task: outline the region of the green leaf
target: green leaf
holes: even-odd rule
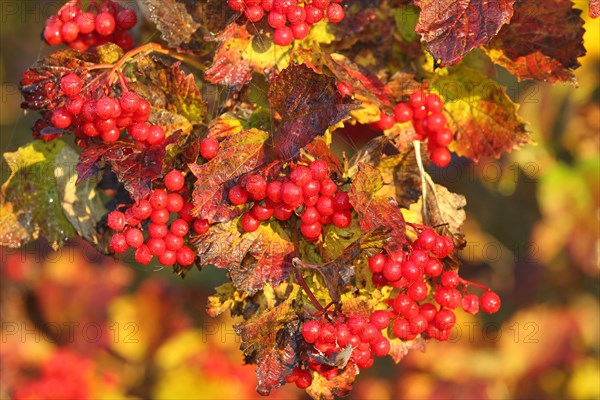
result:
[[[2,194],[1,200],[3,213],[8,212],[0,220],[0,244],[9,247],[19,247],[29,241],[37,239],[41,235],[47,238],[54,249],[58,249],[70,238],[75,236],[75,230],[63,212],[55,178],[55,168],[63,166],[57,165],[57,157],[66,144],[58,140],[50,142],[35,141],[21,147],[15,152],[5,153],[4,157],[11,170],[11,175],[1,188]],[[65,167],[74,169],[76,163]]]
[[[455,140],[451,145],[452,150],[477,162],[481,157],[499,157],[502,152],[507,152],[524,145],[532,143],[528,132],[523,121],[517,112],[518,106],[512,102],[506,93],[505,88],[475,69],[460,66],[447,70],[447,75],[438,75],[431,84],[444,100],[445,104],[444,108],[450,129],[455,132]]]

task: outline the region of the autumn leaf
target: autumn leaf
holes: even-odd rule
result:
[[[444,100],[445,104],[444,108],[450,129],[455,133],[455,140],[451,145],[452,150],[477,162],[481,157],[499,157],[502,152],[507,152],[532,142],[524,124],[521,118],[517,113],[518,106],[510,100],[503,87],[475,69],[460,67],[450,68],[447,75],[439,75],[433,80],[432,85]]]
[[[577,83],[573,70],[580,66],[578,58],[584,56],[586,52],[583,45],[584,21],[580,16],[581,11],[573,8],[573,2],[566,0],[545,0],[536,2],[526,1],[517,1],[515,7],[515,13],[509,25],[503,27],[498,35],[489,44],[486,48],[487,53],[493,61],[505,68],[520,80],[531,79],[553,83],[557,81]]]
[[[69,239],[75,236],[76,232],[64,213],[61,204],[61,197],[57,191],[55,175],[55,168],[73,168],[75,165],[61,164],[57,157],[66,144],[58,140],[47,143],[40,141],[35,141],[21,147],[15,152],[4,152],[4,158],[11,171],[11,175],[1,188],[1,205],[2,216],[0,220],[0,246],[18,247],[43,235],[47,239],[55,250],[59,248]]]
[[[97,226],[100,221],[107,211],[100,196],[96,188],[96,181],[89,179],[77,185],[78,176],[75,167],[78,162],[78,153],[70,147],[64,145],[56,156],[54,173],[56,181],[56,189],[64,214],[80,236],[92,243],[98,245]]]
[[[163,92],[166,101],[165,108],[170,111],[184,117],[192,124],[197,124],[203,121],[206,113],[206,106],[199,88],[193,74],[186,74],[181,68],[181,63],[177,62],[168,67],[158,60],[147,61],[139,63],[140,67],[135,72],[138,78],[143,75],[147,80],[152,85]]]
[[[110,166],[113,171],[134,200],[138,201],[148,196],[152,189],[152,182],[162,177],[164,167],[163,163],[166,152],[165,147],[177,140],[177,134],[169,136],[165,142],[158,145],[148,146],[138,143],[132,143],[119,141],[112,143],[99,143],[84,149],[79,158],[80,162],[77,168],[78,176],[78,183],[94,175],[104,166]]]
[[[210,83],[224,85],[238,91],[252,78],[252,72],[266,74],[276,66],[282,68],[288,65],[290,48],[278,46],[271,41],[265,40],[250,33],[247,26],[232,21],[216,39],[220,44],[214,56],[212,64],[205,72],[204,78]]]
[[[509,22],[513,14],[513,5],[515,0],[417,0],[414,4],[422,9],[416,27],[416,32],[420,34],[428,50],[433,56],[436,62],[436,66],[447,66],[455,64],[467,53],[477,47],[485,45],[498,33],[501,27]]]
[[[599,15],[600,17],[600,0],[590,0],[589,9],[589,13],[591,18],[597,18]]]
[[[301,149],[307,145],[316,137],[324,134],[326,130],[349,116],[349,111],[356,108],[355,104],[343,99],[336,86],[334,78],[316,73],[304,64],[295,64],[282,71],[272,83],[269,89],[268,94],[272,109],[280,115],[281,121],[273,136],[273,145],[276,153],[287,160],[296,157]]]
[[[359,368],[353,363],[348,363],[345,369],[329,381],[318,373],[313,374],[313,382],[306,390],[309,395],[314,399],[319,400],[331,400],[348,395],[352,389],[352,386],[359,372]]]
[[[383,179],[379,170],[376,168],[367,164],[361,163],[355,176],[349,193],[350,201],[359,218],[359,222],[362,229],[367,232],[380,227],[386,228],[390,233],[390,242],[386,247],[389,251],[394,252],[402,250],[402,246],[406,242],[405,231],[405,223],[399,206],[394,199],[375,195],[375,193],[383,187]]]
[[[194,20],[187,10],[183,1],[173,0],[143,0],[150,14],[150,20],[156,24],[157,28],[161,33],[161,38],[167,42],[169,46],[175,48],[190,41],[193,35],[200,26],[200,24]]]
[[[215,158],[201,165],[193,163],[188,166],[197,179],[194,186],[193,198],[194,208],[193,213],[199,217],[214,222],[226,221],[238,215],[228,204],[227,191],[234,183],[236,179],[264,165],[266,160],[264,145],[269,136],[266,132],[255,129],[251,129],[231,136],[221,142],[219,152]]]
[[[294,246],[288,235],[277,222],[264,223],[253,233],[241,233],[237,219],[212,226],[208,233],[194,238],[190,244],[194,247],[202,265],[214,264],[218,267],[227,269],[236,288],[253,295],[267,283],[277,285],[288,277],[294,252]]]
[[[62,50],[47,56],[39,60],[29,69],[23,73],[20,83],[23,100],[21,107],[25,109],[40,110],[45,109],[52,110],[60,104],[62,92],[60,88],[60,80],[62,76],[72,72],[82,71],[82,68],[92,66],[98,62],[97,56],[93,54],[80,52],[73,50]],[[93,75],[89,73],[84,74],[83,78],[86,82],[99,72],[95,72]]]
[[[408,341],[405,341],[398,338],[389,338],[390,344],[390,350],[389,355],[396,364],[397,364],[407,355],[410,350],[417,350],[424,351],[426,342],[420,335],[416,339]]]
[[[342,167],[341,163],[339,159],[332,151],[323,138],[317,138],[306,146],[305,150],[316,159],[321,160],[327,163],[330,172],[340,177],[342,176]]]
[[[245,355],[247,363],[257,363],[257,392],[263,395],[268,395],[270,391],[285,384],[285,378],[290,375],[297,363],[297,336],[299,332],[300,325],[291,303],[297,299],[299,293],[296,287],[287,300],[257,316],[240,324],[234,326],[235,331],[242,338],[241,348]]]

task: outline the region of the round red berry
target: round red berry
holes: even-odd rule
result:
[[[177,191],[183,188],[185,181],[185,176],[181,171],[177,170],[171,170],[164,178],[164,183],[166,188],[171,191]]]
[[[112,251],[116,253],[120,253],[125,252],[128,248],[130,246],[128,246],[126,238],[124,234],[119,233],[115,233],[111,238],[109,245],[109,247]]]
[[[488,291],[481,296],[480,303],[481,309],[485,312],[492,314],[497,312],[501,306],[501,301],[499,296],[495,293],[491,291]]]
[[[107,12],[100,12],[96,17],[95,22],[95,26],[96,32],[102,36],[106,36],[110,35],[114,32],[116,25],[115,19],[111,13]]]
[[[248,192],[239,185],[234,185],[230,190],[228,196],[230,202],[234,205],[240,205],[246,203],[248,200],[249,196]]]
[[[126,223],[125,214],[119,211],[113,211],[108,214],[108,216],[107,223],[108,227],[112,229],[118,231],[122,231],[124,228]]]
[[[192,249],[186,246],[183,246],[176,251],[176,259],[178,264],[185,267],[190,265],[194,262],[195,258],[195,254]]]
[[[219,142],[212,138],[206,138],[201,141],[200,147],[200,153],[203,158],[207,160],[211,160],[217,155],[219,148]]]
[[[81,79],[76,73],[71,73],[66,75],[61,79],[60,84],[61,89],[67,96],[72,98],[78,95],[82,89],[83,83]]]
[[[210,225],[207,219],[195,219],[193,222],[193,226],[194,232],[200,235],[202,235],[208,232],[209,231]]]
[[[135,261],[141,264],[145,265],[149,264],[152,260],[153,256],[154,256],[147,245],[143,244],[137,248],[134,254],[135,258]]]
[[[260,221],[251,213],[245,213],[240,220],[242,229],[246,232],[253,232],[257,230],[260,226]]]

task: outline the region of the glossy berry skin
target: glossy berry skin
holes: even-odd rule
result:
[[[173,191],[177,191],[183,188],[185,181],[185,176],[181,171],[177,170],[172,170],[164,176],[164,181],[165,187],[169,190]]]
[[[308,239],[315,239],[319,237],[322,231],[322,226],[320,222],[318,222],[311,224],[307,224],[301,223],[300,226],[300,230],[304,237]]]
[[[371,351],[373,355],[378,357],[382,357],[388,354],[390,350],[391,346],[389,341],[386,337],[381,337],[380,339],[376,341],[371,343]]]
[[[166,208],[167,203],[168,199],[168,195],[166,191],[162,189],[155,189],[151,194],[149,199],[151,204],[154,209],[159,209]]]
[[[453,140],[453,133],[448,129],[444,128],[435,132],[434,139],[436,145],[441,147],[445,147],[449,145]]]
[[[201,235],[202,235],[208,232],[210,228],[210,226],[207,219],[195,219],[193,222],[193,228],[195,233]]]
[[[182,210],[185,203],[183,197],[178,193],[170,193],[167,195],[167,199],[166,208],[169,212],[173,213],[177,213],[181,211]]]
[[[58,45],[62,43],[61,29],[61,25],[55,24],[51,24],[46,26],[43,33],[44,39],[48,45],[53,46]]]
[[[177,236],[172,233],[168,233],[163,239],[167,250],[175,251],[181,248],[184,244],[184,239],[181,237]]]
[[[170,228],[171,233],[176,236],[181,237],[183,238],[189,231],[189,226],[187,222],[182,219],[176,219],[171,223]]]
[[[102,36],[107,36],[111,35],[114,31],[116,26],[116,21],[112,14],[106,12],[102,12],[97,15],[95,21],[96,32]]]
[[[332,216],[332,222],[336,227],[341,228],[346,228],[350,225],[352,220],[352,216],[350,212],[348,211],[336,211]]]
[[[165,209],[154,209],[150,217],[152,222],[156,224],[165,224],[169,221],[170,217],[170,213]]]
[[[283,202],[292,207],[295,208],[302,204],[303,197],[302,188],[291,182],[285,182],[282,186],[281,194],[281,198]]]
[[[389,258],[385,263],[383,267],[383,274],[385,278],[389,281],[395,281],[399,280],[402,276],[402,264]]]
[[[108,214],[108,216],[107,223],[108,227],[112,229],[118,231],[122,231],[124,228],[126,223],[125,214],[119,211],[113,211]]]
[[[464,311],[473,315],[477,314],[479,311],[480,306],[479,303],[479,299],[476,295],[472,294],[467,294],[463,296],[462,301],[462,307]]]
[[[459,285],[460,281],[460,279],[458,275],[455,271],[445,271],[441,276],[441,283],[443,287],[448,288],[455,288]]]
[[[247,202],[249,198],[249,196],[248,192],[239,185],[234,185],[230,190],[228,196],[230,202],[234,205],[239,205],[243,204]]]
[[[125,235],[120,233],[117,233],[112,236],[110,241],[109,243],[109,247],[113,252],[117,253],[121,253],[125,252],[128,248],[129,247],[127,243],[127,241]]]
[[[150,223],[148,227],[148,235],[152,238],[163,238],[168,234],[169,230],[169,229],[166,224],[160,224]]]
[[[252,22],[258,22],[262,19],[264,15],[264,11],[260,6],[256,5],[252,5],[247,7],[244,9],[244,14],[249,21]]]
[[[257,220],[261,221],[265,221],[271,218],[274,212],[273,208],[259,204],[255,204],[251,210],[253,215]]]
[[[159,126],[151,126],[148,132],[148,137],[147,135],[146,142],[150,145],[156,145],[162,143],[165,137],[165,133],[163,128]]]
[[[83,83],[81,79],[78,75],[74,73],[69,73],[71,74],[66,75],[61,79],[60,84],[61,89],[68,97],[72,98],[78,95],[82,89]]]
[[[165,251],[166,250],[166,246],[164,240],[161,238],[151,238],[147,241],[147,245],[153,255],[158,256],[162,255]]]
[[[142,221],[150,217],[152,213],[153,209],[153,208],[151,204],[148,200],[144,199],[140,200],[139,204],[132,206],[132,208],[133,216],[137,219],[141,221]]]
[[[310,171],[312,172],[313,178],[319,181],[323,181],[328,175],[329,171],[329,168],[326,162],[322,160],[314,160],[309,166]]]
[[[310,344],[315,343],[319,336],[320,330],[320,324],[315,320],[307,320],[302,326],[302,334],[305,341]]]
[[[480,306],[483,311],[492,314],[496,313],[500,309],[501,305],[501,301],[499,296],[495,292],[488,291],[481,296],[480,301]]]
[[[260,221],[253,216],[252,213],[245,213],[240,220],[242,229],[246,232],[253,232],[257,230],[260,226]]]
[[[382,330],[388,327],[388,326],[390,322],[390,316],[388,311],[384,310],[376,310],[371,314],[370,319],[371,324],[373,324],[377,329]]]
[[[443,310],[438,311],[434,319],[435,326],[441,330],[447,330],[453,327],[456,321],[456,317],[452,311],[445,309],[441,309]]]
[[[126,241],[129,247],[136,248],[138,248],[143,244],[144,240],[143,234],[139,229],[135,228],[130,228],[125,231],[125,235]]]
[[[158,261],[164,266],[170,266],[174,265],[177,260],[177,256],[175,251],[167,250],[166,249],[163,253],[158,256]]]
[[[178,264],[185,267],[190,265],[194,262],[195,258],[195,254],[194,254],[193,250],[186,246],[182,247],[176,251],[176,259]]]
[[[211,160],[217,155],[219,148],[219,142],[212,138],[206,138],[201,141],[200,147],[200,153],[203,158],[207,160]]]
[[[282,27],[275,29],[273,36],[274,43],[280,46],[287,46],[291,44],[294,38],[293,32],[291,28],[286,26],[282,26]]]
[[[393,116],[383,113],[380,114],[380,119],[376,124],[377,128],[381,130],[386,130],[392,128],[395,123],[395,119]]]
[[[57,109],[52,113],[51,122],[54,126],[61,129],[65,129],[69,127],[73,120],[73,116],[70,112],[63,108],[59,108],[61,109]]]
[[[336,183],[332,180],[328,178],[326,178],[321,181],[321,185],[320,194],[323,196],[332,196],[337,192],[338,188]]]
[[[437,95],[435,94],[430,94],[426,97],[425,102],[425,106],[428,111],[432,113],[439,112],[443,109],[443,102],[441,98]]]
[[[412,120],[413,116],[413,112],[412,107],[406,103],[401,102],[396,105],[394,109],[394,117],[396,121],[397,122],[402,123],[407,122]]]
[[[445,167],[449,164],[451,160],[451,156],[450,152],[447,148],[443,147],[438,147],[432,152],[431,157],[432,162],[437,166],[441,168]]]
[[[152,260],[153,256],[154,256],[150,250],[147,245],[143,244],[137,248],[134,254],[135,257],[135,261],[141,264],[145,265],[149,264]]]
[[[266,196],[267,182],[262,176],[258,175],[251,175],[246,179],[245,189],[249,195],[252,200],[257,201],[263,200]]]
[[[118,12],[116,16],[116,22],[119,27],[124,30],[128,30],[132,28],[137,24],[138,18],[136,12],[130,8],[126,8]]]
[[[345,15],[345,14],[344,10],[342,6],[336,3],[331,3],[327,8],[326,12],[329,22],[336,24],[340,22],[344,19]]]
[[[380,253],[369,258],[368,264],[371,271],[375,273],[381,273],[386,262],[386,258],[384,254]]]
[[[286,24],[287,19],[285,14],[279,13],[275,11],[269,13],[267,20],[268,24],[274,29],[280,28],[285,26]]]

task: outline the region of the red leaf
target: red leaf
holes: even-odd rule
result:
[[[391,237],[390,243],[386,247],[389,251],[394,252],[402,250],[402,245],[406,242],[405,229],[405,224],[403,216],[399,206],[394,199],[376,196],[375,194],[383,185],[383,179],[378,169],[370,165],[363,163],[359,163],[357,172],[354,178],[351,189],[349,193],[350,201],[354,209],[358,214],[360,226],[365,231],[370,231],[376,228],[383,227],[388,230]]]
[[[415,31],[422,36],[428,50],[432,54],[439,66],[446,66],[456,64],[466,53],[479,46],[486,45],[498,32],[503,25],[509,22],[513,14],[513,5],[516,0],[417,0],[414,4],[422,9]]]
[[[527,79],[554,82],[559,81],[577,83],[572,71],[581,65],[577,59],[585,54],[585,49],[583,45],[584,22],[580,17],[581,11],[573,8],[573,2],[566,0],[544,0],[535,2],[523,1],[518,1],[515,6],[515,13],[509,25],[505,26],[489,45],[487,51],[493,61],[504,67],[520,80]]]
[[[306,147],[306,151],[317,159],[324,161],[328,164],[330,171],[337,175],[341,177],[342,175],[342,166],[340,161],[338,157],[332,152],[330,148],[323,139],[318,138],[309,143]]]
[[[589,9],[589,13],[591,18],[598,18],[596,17],[600,16],[600,0],[591,0],[590,2]]]
[[[138,201],[148,196],[152,188],[152,181],[162,178],[163,168],[163,162],[165,155],[165,146],[177,140],[178,134],[169,136],[166,143],[148,147],[143,145],[124,142],[106,143],[100,143],[89,146],[80,155],[77,169],[79,181],[89,178],[101,169],[102,163],[109,165],[134,200]]]
[[[316,73],[304,64],[293,64],[281,72],[271,85],[268,92],[269,100],[273,110],[279,114],[282,120],[273,136],[273,142],[276,153],[287,160],[296,157],[301,149],[307,145],[316,137],[324,134],[327,129],[349,116],[350,111],[357,106],[344,100],[337,89],[334,78]]]
[[[252,129],[230,136],[220,144],[220,150],[215,158],[204,164],[200,165],[193,163],[188,166],[197,179],[193,194],[193,202],[195,206],[193,213],[202,219],[208,219],[210,223],[227,221],[240,214],[230,207],[227,198],[227,189],[235,184],[235,180],[245,174],[256,169],[265,164],[265,153],[264,144],[268,137],[267,133],[256,129]]]
[[[288,277],[292,265],[291,261],[294,255],[294,246],[287,234],[277,222],[264,223],[253,233],[242,233],[238,227],[238,220],[233,220],[225,223],[213,225],[207,234],[195,238],[192,242],[203,265],[213,264],[220,268],[226,268],[229,272],[232,280],[237,289],[245,291],[250,294],[254,294],[267,283],[275,285],[280,283]]]

